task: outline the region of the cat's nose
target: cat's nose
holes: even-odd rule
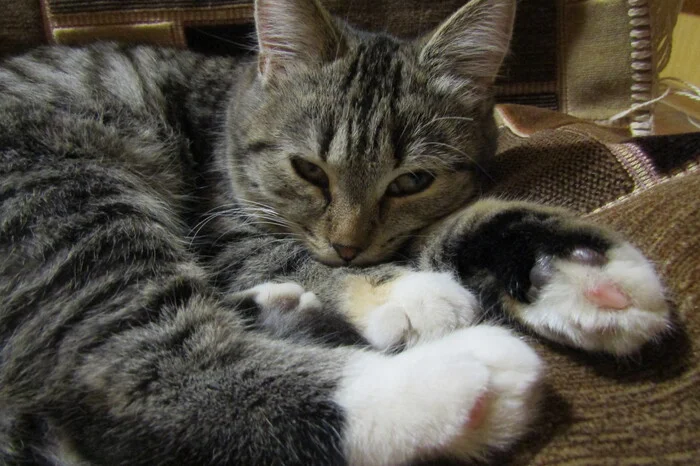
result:
[[[362,250],[361,248],[334,243],[333,242],[332,246],[340,257],[345,261],[349,262],[356,258]]]

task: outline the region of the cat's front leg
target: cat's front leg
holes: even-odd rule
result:
[[[460,284],[453,274],[446,272],[416,271],[412,269],[388,265],[345,273],[341,268],[330,271],[334,278],[321,283],[310,283],[308,289],[295,282],[268,282],[232,295],[235,300],[249,300],[255,309],[254,324],[275,336],[308,339],[333,344],[369,344],[380,350],[398,350],[414,346],[420,342],[433,340],[472,324],[477,313],[478,302],[474,295]],[[321,290],[322,300],[309,289]]]
[[[378,274],[349,275],[344,278],[342,293],[338,306],[374,347],[383,350],[395,350],[414,346],[420,342],[433,340],[472,324],[477,316],[478,301],[470,291],[463,287],[452,273],[446,272],[417,271],[395,267],[390,275]]]
[[[500,310],[546,338],[589,351],[601,351],[621,356],[633,353],[646,343],[657,338],[670,328],[670,315],[662,286],[650,262],[633,246],[613,233],[579,219],[568,211],[540,206],[535,204],[484,200],[450,218],[432,237],[420,253],[422,265],[433,267],[451,263],[468,287],[477,290],[485,310]]]
[[[315,293],[308,291],[297,282],[267,282],[231,295],[231,301],[239,303],[237,307],[242,310],[247,309],[253,313],[248,319],[254,326],[277,338],[282,338],[327,344],[332,346],[347,345],[361,345],[367,343],[356,327],[346,316],[333,310],[328,306],[324,306]]]

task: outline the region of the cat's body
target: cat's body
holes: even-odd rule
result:
[[[583,224],[564,211],[527,204],[484,200],[465,207],[479,190],[479,164],[496,150],[489,86],[504,55],[512,22],[512,1],[476,0],[426,38],[413,44],[349,30],[332,21],[314,1],[257,1],[260,55],[256,63],[179,51],[100,44],[84,49],[46,48],[5,62],[0,71],[0,370],[0,463],[9,464],[397,464],[434,456],[479,457],[490,448],[506,448],[522,435],[535,415],[542,367],[536,354],[507,330],[477,323],[489,317],[518,321],[547,338],[589,350],[628,354],[668,328],[668,313],[658,279],[645,259],[632,247],[599,228]],[[375,350],[403,350],[391,356]]]

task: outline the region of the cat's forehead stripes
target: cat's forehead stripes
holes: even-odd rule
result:
[[[367,162],[367,155],[379,157],[387,151],[399,158],[401,153],[385,145],[394,145],[397,138],[386,132],[399,131],[395,124],[397,103],[400,98],[403,68],[402,60],[398,53],[399,43],[386,37],[379,36],[362,44],[354,51],[355,55],[348,68],[348,73],[340,88],[343,110],[337,124],[344,125],[345,145],[345,160],[351,164],[356,161]],[[325,135],[327,139],[329,134],[337,132],[330,128]]]

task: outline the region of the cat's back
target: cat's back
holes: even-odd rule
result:
[[[0,63],[0,105],[4,107],[18,105],[23,107],[40,106],[49,109],[75,110],[92,105],[105,109],[116,104],[134,110],[141,109],[155,110],[165,104],[163,100],[167,86],[185,85],[187,76],[203,58],[196,54],[173,49],[142,46],[131,47],[112,43],[96,43],[85,47],[50,46],[40,47],[23,55],[7,58]]]
[[[126,184],[139,185],[176,197],[183,191],[182,181],[189,168],[183,165],[190,157],[192,107],[201,120],[213,120],[217,105],[230,87],[237,64],[233,59],[206,57],[188,51],[144,46],[129,47],[112,43],[98,43],[86,47],[76,48],[57,46],[40,48],[23,55],[6,59],[0,65],[0,189],[4,192],[23,192],[46,183],[61,187],[59,181],[87,179],[91,181],[119,175]],[[5,201],[3,209],[18,209]]]
[[[178,227],[178,210],[190,194],[192,173],[191,107],[197,107],[201,119],[211,119],[228,88],[237,65],[233,59],[206,57],[186,51],[142,46],[128,47],[110,43],[98,43],[85,48],[43,47],[23,55],[6,59],[0,63],[0,253],[4,258],[0,266],[0,302],[5,303],[0,313],[11,313],[24,283],[34,282],[38,273],[86,238],[115,221],[145,217],[166,226],[172,231],[186,231],[185,227]]]
[[[66,398],[56,394],[71,376],[73,364],[85,356],[80,352],[104,343],[115,334],[147,325],[158,316],[151,311],[152,294],[168,288],[169,280],[199,284],[202,279],[184,237],[190,230],[183,218],[192,187],[192,134],[208,135],[196,122],[214,119],[235,76],[235,60],[201,56],[190,52],[146,47],[127,47],[105,43],[82,48],[46,47],[0,62],[0,464],[25,441],[37,410],[35,403]]]
[[[0,142],[0,150],[32,141],[59,155],[63,154],[68,139],[70,147],[78,149],[83,146],[91,153],[98,139],[115,141],[110,132],[125,142],[131,140],[133,146],[143,146],[151,152],[159,152],[156,147],[147,147],[156,141],[172,145],[173,138],[186,122],[188,110],[197,104],[208,103],[202,111],[214,112],[213,103],[219,102],[236,78],[237,60],[230,58],[204,56],[184,50],[143,46],[128,46],[112,43],[98,43],[85,47],[50,46],[39,48],[24,55],[9,58],[0,63],[0,125],[4,136]]]

